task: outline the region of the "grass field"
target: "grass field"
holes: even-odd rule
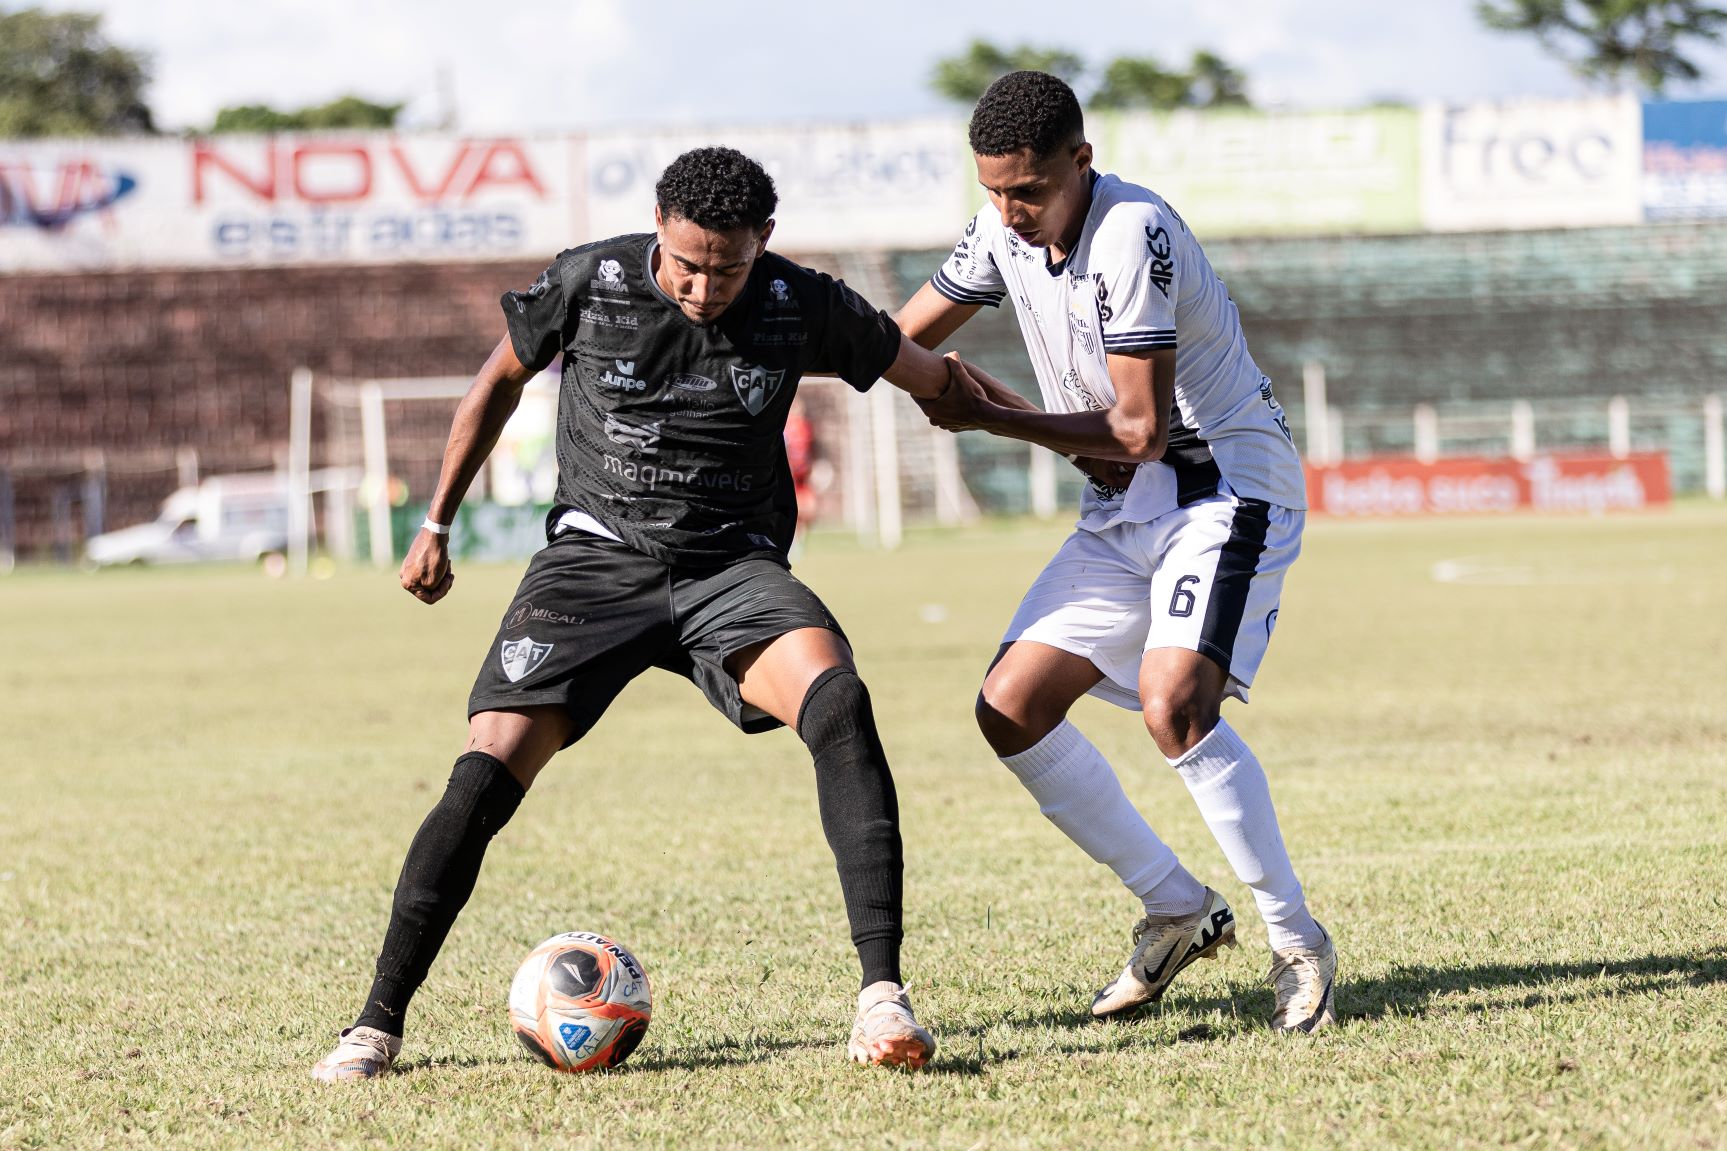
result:
[[[1085,1007],[1124,957],[1133,901],[1048,825],[971,727],[971,695],[1017,595],[1062,534],[1059,526],[1004,525],[912,541],[892,557],[819,536],[799,571],[833,606],[855,639],[899,783],[908,854],[908,969],[920,1013],[945,1046],[919,1076],[858,1069],[841,1061],[856,975],[804,750],[791,735],[739,736],[684,682],[655,672],[632,687],[593,735],[554,764],[493,848],[476,894],[411,1014],[403,1074],[347,1089],[315,1088],[306,1073],[362,997],[404,848],[462,745],[465,692],[516,580],[515,568],[466,568],[447,603],[428,610],[372,572],[294,584],[237,571],[18,574],[0,583],[0,1150],[43,1147],[1333,1147],[1718,1147],[1727,1134],[1727,512],[1694,504],[1650,518],[1312,526],[1253,705],[1229,713],[1267,765],[1296,863],[1341,949],[1341,1027],[1306,1041],[1270,1036],[1265,940],[1250,901],[1133,715],[1087,702],[1076,712],[1164,837],[1241,911],[1244,948],[1184,973],[1159,1009],[1127,1023],[1092,1025]],[[649,966],[657,1005],[646,1043],[620,1073],[568,1078],[533,1064],[508,1032],[503,999],[515,963],[540,938],[577,926],[615,934]]]

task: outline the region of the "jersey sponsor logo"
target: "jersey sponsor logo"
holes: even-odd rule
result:
[[[789,287],[784,280],[776,278],[770,281],[769,287],[771,296],[770,306],[795,307],[796,302],[790,291]]]
[[[1084,387],[1077,369],[1069,367],[1062,376],[1060,382],[1062,389],[1077,399],[1084,409],[1088,411],[1104,410],[1101,402]]]
[[[1107,324],[1113,317],[1113,309],[1108,303],[1108,290],[1102,273],[1097,273],[1095,277],[1096,281],[1096,298],[1100,323]]]
[[[607,413],[604,426],[604,434],[614,443],[648,455],[657,454],[660,437],[661,420],[648,424],[634,424],[624,420],[611,413]]]
[[[1161,225],[1154,230],[1148,226],[1144,228],[1150,258],[1148,268],[1148,278],[1167,299],[1174,279],[1175,267],[1172,256],[1172,245],[1168,232]]]
[[[745,408],[751,416],[759,415],[779,392],[786,373],[784,369],[772,371],[758,365],[741,368],[734,365],[730,369],[733,386]]]
[[[604,470],[629,482],[640,484],[651,491],[663,486],[671,486],[706,490],[748,492],[752,490],[754,477],[740,470],[710,471],[700,469],[680,470],[675,468],[635,463],[607,453],[604,457]]]
[[[1259,391],[1262,399],[1271,411],[1274,421],[1287,440],[1293,442],[1292,433],[1288,424],[1286,415],[1274,395],[1270,379],[1262,375]]]
[[[617,293],[627,292],[622,266],[617,259],[604,259],[598,266],[595,278],[590,281],[590,286],[597,291]]]
[[[634,329],[639,328],[639,317],[630,313],[611,313],[598,308],[582,307],[579,312],[579,320],[601,326]]]
[[[1070,312],[1068,316],[1070,324],[1070,330],[1087,355],[1095,355],[1096,347],[1096,335],[1091,329],[1089,321],[1074,313]]]
[[[554,645],[539,643],[529,636],[516,640],[504,640],[501,645],[501,663],[503,672],[511,682],[519,682],[541,666]]]
[[[717,382],[707,377],[693,374],[677,374],[668,378],[667,383],[672,387],[682,391],[696,393],[707,393],[716,390],[718,386]]]
[[[609,370],[601,373],[598,382],[603,386],[630,392],[645,392],[647,386],[645,381],[634,376],[637,361],[617,359],[614,362],[616,368],[615,372]]]

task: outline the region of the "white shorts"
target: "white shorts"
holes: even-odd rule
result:
[[[1277,619],[1284,574],[1299,553],[1306,512],[1223,494],[1178,509],[1145,523],[1118,523],[1100,531],[1075,530],[1035,580],[1011,621],[1003,642],[1034,641],[1089,659],[1105,677],[1089,694],[1139,711],[1139,668],[1146,650],[1181,647],[1206,655],[1229,673],[1227,693],[1245,701]]]

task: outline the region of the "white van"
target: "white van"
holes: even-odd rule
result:
[[[177,490],[164,503],[159,517],[153,522],[98,535],[85,542],[84,561],[87,566],[96,567],[130,564],[184,563],[218,561],[254,561],[286,552],[288,522],[288,478],[281,472],[208,477],[196,487]]]

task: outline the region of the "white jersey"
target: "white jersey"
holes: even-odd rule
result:
[[[1079,526],[1093,531],[1118,522],[1145,522],[1222,490],[1290,509],[1306,508],[1304,477],[1283,412],[1247,349],[1236,307],[1181,217],[1159,195],[1112,175],[1093,174],[1092,202],[1078,240],[1064,262],[1052,263],[1048,249],[1029,247],[1004,225],[993,206],[980,212],[930,283],[942,295],[958,303],[997,305],[1011,295],[1048,412],[1103,410],[1116,403],[1106,354],[1165,348],[1176,349],[1176,374],[1167,448],[1160,462],[1141,465],[1125,494],[1087,487]]]

